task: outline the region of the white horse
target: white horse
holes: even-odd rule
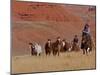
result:
[[[35,50],[37,54],[37,56],[40,56],[42,52],[42,48],[41,45],[40,45],[37,43],[35,43]]]

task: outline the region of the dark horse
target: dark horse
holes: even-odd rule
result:
[[[37,53],[35,50],[35,46],[31,43],[29,43],[31,50],[31,56],[35,55],[36,57]]]
[[[60,52],[62,48],[62,42],[57,40],[57,41],[52,43],[52,51],[53,55],[58,55],[59,57],[60,53]]]
[[[83,50],[83,54],[88,54],[88,52],[92,51],[92,41],[90,35],[84,35],[82,36],[81,45],[81,49]]]
[[[56,40],[58,41],[51,43],[52,42],[47,42],[45,45],[45,53],[46,55],[50,55],[52,53],[54,56],[58,54],[59,57],[60,52],[64,52],[69,51],[69,50],[71,47],[69,43],[65,41],[60,41]]]
[[[45,44],[45,53],[46,55],[50,55],[52,51],[52,44],[48,42]]]

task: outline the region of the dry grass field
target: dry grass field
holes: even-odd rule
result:
[[[58,71],[67,70],[65,71],[69,70],[73,70],[88,69],[95,69],[96,67],[95,55],[95,51],[93,51],[90,53],[88,54],[90,55],[83,55],[81,51],[79,52],[71,52],[61,53],[60,56],[55,56],[49,55],[51,56],[45,56],[44,54],[40,56],[32,56],[28,55],[20,56],[16,56],[12,57],[12,73],[22,73],[37,72],[41,72],[54,71]]]

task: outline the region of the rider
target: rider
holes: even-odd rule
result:
[[[76,34],[73,40],[73,43],[78,44],[78,36]]]
[[[86,23],[82,32],[82,36],[87,35],[85,36],[90,36],[90,25],[89,27],[88,23]]]

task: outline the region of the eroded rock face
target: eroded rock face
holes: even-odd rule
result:
[[[80,39],[82,29],[85,21],[84,19],[89,19],[89,23],[91,28],[91,33],[95,39],[95,12],[91,11],[92,12],[88,11],[89,6],[85,6],[69,5],[58,4],[44,3],[34,2],[36,3],[26,2],[18,2],[13,1],[12,6],[12,47],[13,55],[28,54],[29,54],[29,50],[28,45],[29,42],[36,42],[40,43],[44,48],[44,44],[49,38],[53,41],[57,40],[56,39],[56,37],[61,36],[62,40],[64,37],[68,41],[70,42],[75,34],[78,34]]]
[[[45,3],[35,3],[37,2],[33,3],[27,2],[29,3],[25,2],[13,2],[13,8],[12,12],[13,10],[13,15],[14,17],[13,18],[17,20],[32,21],[68,21],[75,20],[76,22],[77,18],[75,15],[69,14],[71,13],[67,10],[66,12],[65,8],[68,6],[64,5],[55,4]]]

